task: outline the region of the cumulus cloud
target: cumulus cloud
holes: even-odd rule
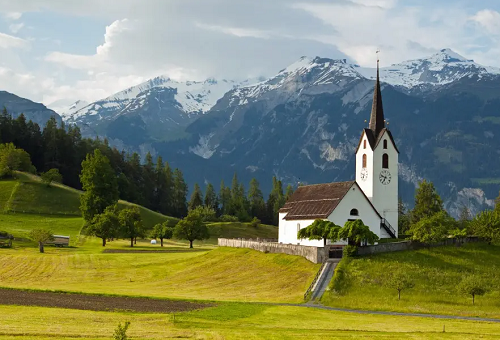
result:
[[[3,33],[0,32],[0,48],[8,49],[13,48],[21,48],[28,47],[30,43],[26,40],[10,35]]]
[[[500,13],[493,10],[486,9],[478,12],[473,16],[472,15],[471,20],[475,22],[484,28],[490,33],[497,35],[500,35]]]
[[[24,27],[24,23],[16,23],[18,24],[13,24],[9,25],[9,29],[12,33],[16,34],[17,33]]]

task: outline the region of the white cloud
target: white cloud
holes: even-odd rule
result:
[[[16,34],[17,33],[24,27],[24,23],[16,23],[18,24],[13,24],[9,25],[9,29],[12,33]]]
[[[29,46],[29,42],[23,39],[10,35],[3,33],[0,32],[0,48],[8,49],[13,48],[21,48]]]
[[[500,35],[500,13],[493,10],[486,9],[478,12],[473,16],[470,19],[478,24],[487,30],[490,34]]]
[[[7,12],[2,15],[7,19],[12,20],[18,20],[22,17],[22,13],[18,12]]]
[[[423,1],[415,2],[415,6],[408,6],[406,1],[388,0],[205,0],[121,0],[118,7],[114,1],[90,0],[85,1],[51,0],[0,0],[0,7],[4,13],[10,13],[11,20],[19,19],[22,12],[40,12],[35,15],[44,15],[47,9],[63,16],[92,17],[91,22],[108,22],[108,27],[102,27],[102,41],[92,46],[45,33],[30,45],[36,46],[43,39],[53,42],[62,38],[61,44],[43,44],[45,49],[16,59],[11,53],[23,53],[22,47],[30,46],[29,42],[9,35],[0,35],[0,46],[9,48],[10,62],[4,62],[4,53],[0,64],[24,76],[32,75],[40,86],[24,88],[4,82],[4,89],[26,93],[26,97],[48,103],[67,99],[93,101],[155,76],[163,74],[179,80],[198,80],[212,76],[219,78],[241,78],[274,74],[303,55],[350,59],[364,66],[375,66],[375,50],[382,49],[381,62],[385,65],[427,55],[441,48],[449,47],[466,56],[487,64],[499,65],[497,45],[488,40],[498,32],[498,13],[492,10],[468,9],[458,4]],[[26,70],[21,63],[28,57],[38,61]],[[18,84],[22,78],[12,80],[12,84]],[[23,22],[32,26],[25,15]],[[64,30],[65,26],[58,26],[57,30]],[[81,26],[82,33],[88,27]]]

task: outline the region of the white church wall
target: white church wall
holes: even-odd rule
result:
[[[382,217],[388,219],[387,220],[396,231],[398,231],[398,154],[389,137],[385,132],[380,142],[374,150],[374,160],[373,167],[374,171],[373,194],[372,202],[382,216]],[[389,168],[387,169],[391,175],[391,179],[390,183],[386,185],[382,184],[379,177],[382,170],[384,170],[382,166],[382,160],[383,154],[387,154],[389,158]],[[383,149],[384,140],[387,140],[387,149]],[[391,237],[388,234],[387,237]]]
[[[373,152],[366,136],[364,130],[360,146],[356,154],[356,181],[367,196],[371,199],[373,192],[373,156]],[[365,153],[367,157],[366,172],[368,175],[363,179],[361,175],[363,162],[363,156]]]
[[[380,237],[389,237],[381,234],[380,225],[380,218],[362,192],[359,186],[354,184],[352,188],[347,192],[345,196],[328,219],[329,220],[340,226],[344,226],[349,219],[361,219],[365,225],[369,226],[370,230]],[[288,220],[283,219],[286,214],[280,214],[279,229],[279,242],[285,244],[298,244],[306,246],[310,246],[323,247],[324,243],[323,240],[318,240],[298,239],[297,234],[298,230],[307,227],[312,224],[314,220]],[[350,214],[352,209],[358,209],[358,216],[351,216]],[[341,241],[333,243],[327,242],[327,244],[344,245],[348,243]]]
[[[297,235],[299,228],[302,229],[312,224],[315,220],[290,220],[288,221],[283,219],[280,213],[279,236],[278,242],[285,244],[298,244],[308,246],[323,247],[324,245],[322,240],[298,240]]]
[[[334,211],[327,219],[342,227],[350,219],[361,219],[365,225],[369,226],[370,230],[378,236],[381,237],[380,222],[380,218],[362,192],[359,186],[355,184],[349,191],[342,200]],[[358,216],[351,216],[350,214],[352,209],[358,209]]]

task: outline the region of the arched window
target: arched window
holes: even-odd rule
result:
[[[365,154],[363,154],[362,159],[362,167],[365,168],[367,167],[367,155]]]
[[[300,228],[300,223],[298,223],[297,226],[297,233],[300,231],[301,227]]]
[[[359,216],[359,213],[357,209],[353,209],[350,211],[350,215],[353,216]]]
[[[383,149],[387,149],[387,140],[384,140],[383,143]]]
[[[366,140],[363,141],[363,145],[364,147],[362,148],[366,149]]]
[[[387,169],[389,168],[389,158],[388,154],[383,154],[382,161],[382,168]]]

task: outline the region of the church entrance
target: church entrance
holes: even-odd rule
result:
[[[330,246],[329,253],[329,258],[342,258],[343,252],[343,247],[341,246]]]

